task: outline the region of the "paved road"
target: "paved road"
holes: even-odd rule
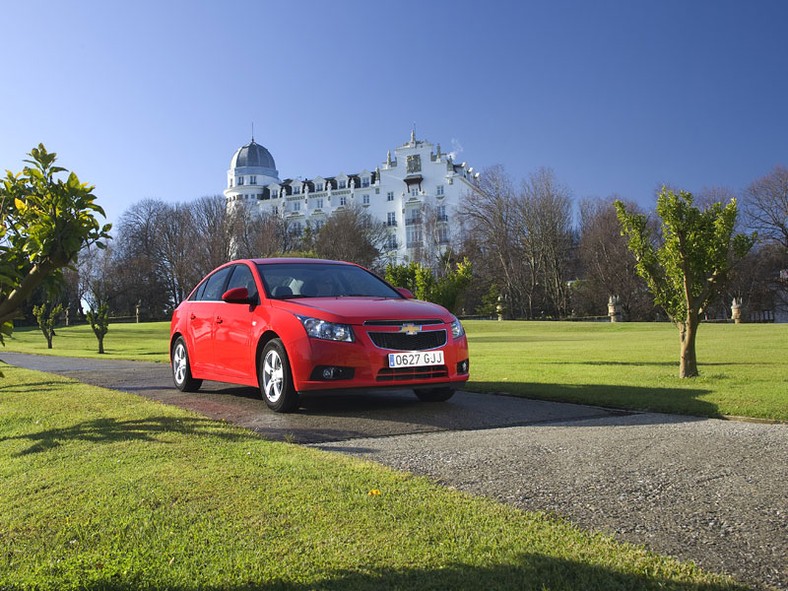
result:
[[[242,425],[270,439],[284,439],[368,458],[401,469],[431,477],[444,484],[527,509],[553,512],[587,528],[612,533],[619,539],[645,545],[658,552],[693,561],[710,570],[727,573],[758,588],[788,588],[788,425],[769,425],[646,413],[620,412],[591,407],[460,392],[447,403],[421,404],[409,391],[306,399],[298,414],[280,415],[268,411],[257,390],[207,382],[198,394],[183,394],[172,387],[168,366],[159,364],[33,356],[0,351],[0,358],[10,364],[61,374],[89,383],[138,394]]]

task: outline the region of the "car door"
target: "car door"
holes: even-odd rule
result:
[[[228,290],[239,287],[247,288],[252,303],[238,303],[218,302],[216,310],[214,344],[215,350],[216,371],[228,381],[253,385],[257,384],[256,371],[255,346],[253,340],[255,317],[254,313],[259,303],[258,288],[252,271],[246,264],[240,263],[232,267],[233,271],[225,289]]]
[[[189,305],[187,321],[190,337],[190,361],[194,375],[206,379],[212,379],[216,371],[215,349],[214,342],[215,335],[217,307],[221,301],[221,296],[232,269],[229,266],[218,270],[205,280],[205,285],[197,290],[197,298]]]

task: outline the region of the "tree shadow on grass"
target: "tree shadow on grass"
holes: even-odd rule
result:
[[[318,589],[329,591],[434,590],[476,591],[483,590],[571,590],[586,589],[590,590],[675,591],[720,591],[745,590],[745,586],[723,581],[707,583],[693,583],[674,579],[667,575],[624,572],[613,568],[539,554],[525,553],[518,556],[512,563],[481,567],[463,564],[452,564],[440,569],[366,569],[362,572],[354,571],[340,571],[328,574],[320,580],[307,583],[255,580],[252,575],[247,583],[207,585],[196,582],[192,585],[157,583],[155,587],[164,591],[184,591],[198,589],[209,591],[305,591]],[[130,582],[108,578],[79,586],[90,591],[104,590],[117,591],[137,588],[141,581]]]
[[[51,429],[34,433],[1,438],[0,441],[27,440],[31,442],[31,446],[15,454],[16,457],[51,450],[68,441],[83,441],[97,443],[110,443],[126,441],[165,442],[161,436],[171,433],[190,435],[205,435],[231,441],[257,440],[252,433],[246,434],[242,431],[222,428],[215,420],[198,418],[147,417],[142,419],[120,420],[113,418],[102,418],[82,422],[70,427]]]
[[[710,394],[711,390],[700,388],[676,388],[594,384],[564,384],[513,382],[481,382],[472,380],[468,383],[467,390],[494,393],[555,402],[563,402],[639,411],[689,415],[716,418],[723,418],[716,404],[701,399],[701,395]]]

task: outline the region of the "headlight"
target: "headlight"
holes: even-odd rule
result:
[[[454,338],[458,338],[464,335],[465,333],[464,329],[460,321],[455,316],[451,324],[451,331]]]
[[[354,342],[353,333],[349,325],[332,323],[316,318],[298,316],[304,327],[309,337],[326,340],[346,342]]]

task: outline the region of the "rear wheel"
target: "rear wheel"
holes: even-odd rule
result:
[[[454,394],[454,389],[449,387],[441,387],[443,388],[415,389],[415,394],[421,401],[430,402],[441,402],[449,400]]]
[[[259,383],[261,392],[268,407],[274,411],[282,413],[291,412],[298,408],[299,398],[293,386],[292,376],[286,352],[280,339],[273,339],[265,347],[259,361]]]
[[[179,337],[176,341],[172,349],[171,362],[174,383],[179,390],[185,392],[194,392],[198,390],[202,384],[202,380],[193,378],[190,366],[188,352],[183,338]]]

